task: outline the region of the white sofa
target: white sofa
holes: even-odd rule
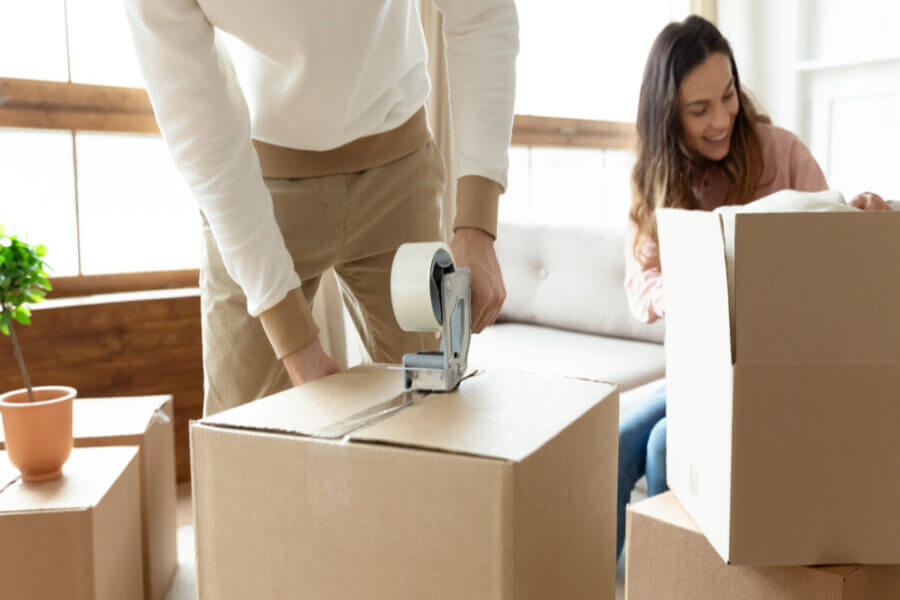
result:
[[[636,320],[628,310],[624,289],[624,229],[611,227],[591,228],[510,225],[501,225],[496,247],[507,290],[507,299],[497,323],[472,339],[468,364],[470,368],[520,370],[604,380],[618,384],[621,392],[620,414],[626,412],[645,395],[662,384],[665,369],[662,322],[646,325]]]

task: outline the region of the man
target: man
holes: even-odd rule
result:
[[[397,362],[403,353],[435,347],[435,339],[399,331],[389,297],[390,264],[400,243],[440,239],[439,195],[444,183],[443,161],[430,136],[423,107],[429,91],[425,45],[416,0],[345,1],[275,0],[236,2],[225,0],[127,0],[127,11],[144,76],[162,134],[204,215],[203,256],[201,268],[205,388],[204,411],[207,415],[337,371],[337,364],[323,352],[309,308],[322,273],[334,266],[345,301],[371,360]],[[494,250],[498,197],[505,187],[515,85],[514,64],[518,48],[518,24],[513,0],[434,0],[444,19],[455,152],[458,168],[457,209],[451,246],[458,264],[472,268],[472,330],[478,332],[495,320],[506,295]],[[228,52],[217,29],[230,34]]]

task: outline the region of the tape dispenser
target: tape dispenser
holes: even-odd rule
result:
[[[405,354],[401,359],[406,390],[437,391],[453,391],[465,375],[470,338],[470,308],[471,276],[469,268],[456,268],[450,248],[443,242],[405,243],[396,251],[391,270],[391,298],[395,316],[402,330],[414,332],[441,333],[440,351]]]

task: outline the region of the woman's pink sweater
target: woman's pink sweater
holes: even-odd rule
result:
[[[763,172],[752,200],[754,200],[784,189],[790,189],[813,192],[827,190],[827,185],[824,174],[808,149],[794,134],[786,130],[769,124],[759,123],[755,128],[762,152]],[[641,261],[635,256],[634,243],[637,232],[636,226],[630,219],[625,249],[626,265],[625,288],[629,306],[635,317],[644,322],[651,323],[665,316],[665,305],[659,257],[659,245],[645,237],[638,242],[636,252],[645,260]],[[725,174],[716,163],[705,169],[695,169],[691,174],[692,189],[699,210],[711,210],[729,203],[730,186]]]

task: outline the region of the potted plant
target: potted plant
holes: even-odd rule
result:
[[[23,378],[24,388],[0,395],[0,409],[9,459],[20,471],[24,481],[45,481],[61,476],[63,465],[70,455],[73,444],[72,425],[72,405],[77,391],[71,387],[57,386],[32,387],[15,330],[15,324],[30,325],[30,305],[42,301],[51,288],[47,275],[48,265],[42,260],[47,250],[42,245],[32,246],[14,236],[6,234],[0,224],[0,331],[9,337]]]

